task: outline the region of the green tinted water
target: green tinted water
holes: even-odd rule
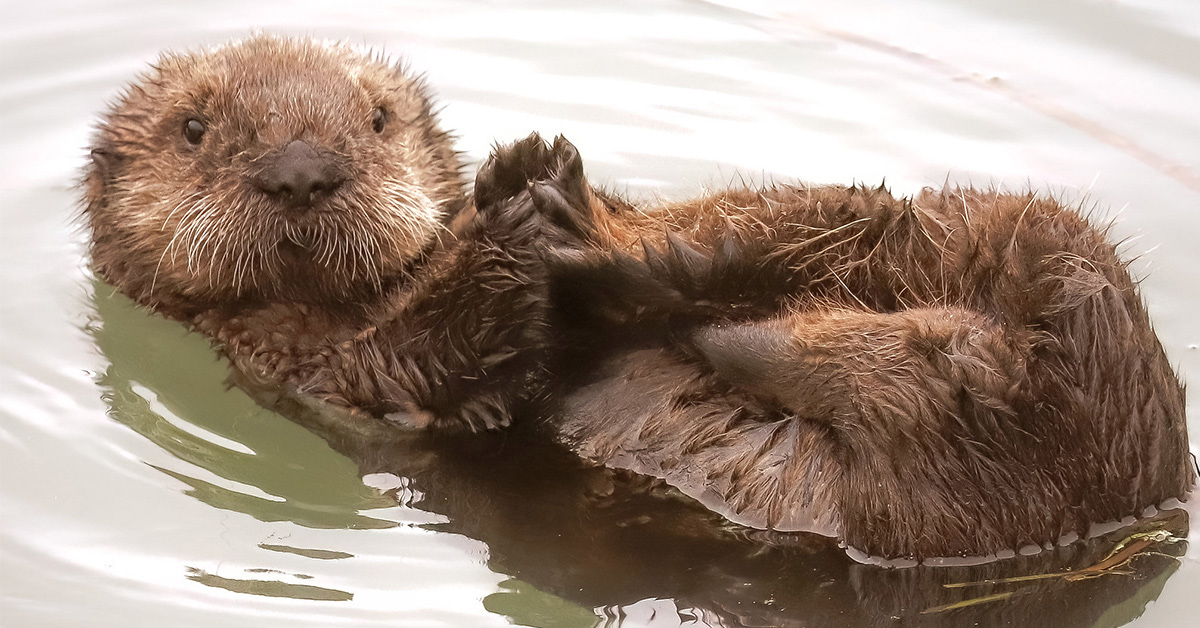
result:
[[[74,182],[95,112],[160,49],[222,42],[259,28],[350,39],[402,54],[430,77],[470,159],[479,161],[496,141],[563,132],[581,149],[592,180],[642,195],[683,196],[736,179],[799,178],[821,182],[886,181],[899,193],[949,180],[1051,190],[1115,218],[1117,237],[1128,237],[1160,337],[1186,381],[1200,374],[1200,297],[1193,274],[1200,261],[1200,11],[1187,1],[929,2],[887,2],[614,3],[380,3],[209,3],[203,7],[140,2],[5,4],[0,45],[0,393],[1,623],[6,626],[410,626],[773,625],[891,625],[890,616],[929,609],[929,583],[848,563],[840,552],[819,543],[765,550],[735,532],[704,528],[704,515],[668,500],[593,505],[595,477],[562,461],[550,479],[511,460],[466,452],[460,460],[415,443],[328,442],[223,384],[226,371],[204,340],[138,309],[87,274],[82,236],[73,228]],[[985,603],[976,619],[998,625],[1034,624],[1176,626],[1196,621],[1200,557],[1194,541],[1183,557],[1152,559],[1142,581],[1114,576],[1025,590],[1018,601]],[[957,626],[974,610],[916,617]],[[1198,434],[1195,381],[1189,392],[1191,434]]]

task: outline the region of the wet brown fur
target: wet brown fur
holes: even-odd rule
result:
[[[540,215],[524,189],[526,179],[549,175],[482,167],[479,186],[495,197],[520,196],[497,212],[478,213],[465,193],[459,158],[436,120],[425,85],[401,66],[336,44],[260,36],[209,51],[165,55],[151,71],[127,89],[100,122],[86,174],[84,219],[90,230],[93,265],[102,277],[139,303],[203,332],[228,356],[242,384],[276,387],[409,425],[481,430],[509,424],[514,405],[537,390],[546,343],[544,266],[536,248],[570,236]],[[340,183],[305,207],[290,206],[255,183],[284,160],[286,147],[299,140]],[[557,167],[539,140],[512,149],[537,152],[540,168]],[[200,120],[207,128],[198,146],[183,133],[189,120]]]
[[[575,371],[557,430],[588,459],[661,477],[738,522],[783,530],[812,530],[836,535],[853,548],[882,557],[981,556],[1087,533],[1090,524],[1122,519],[1188,492],[1194,479],[1187,446],[1183,387],[1168,363],[1126,266],[1107,237],[1078,211],[1036,194],[965,189],[927,190],[912,199],[894,197],[881,187],[781,186],[720,190],[690,201],[640,207],[598,191],[559,195],[592,211],[600,220],[590,248],[557,252],[554,290],[572,351],[568,363]]]
[[[210,52],[167,56],[117,102],[100,124],[84,185],[95,269],[124,294],[209,336],[231,361],[241,382],[331,402],[408,425],[480,430],[507,425],[516,403],[538,390],[553,339],[566,340],[563,412],[554,429],[591,460],[663,477],[730,518],[756,526],[827,531],[868,553],[895,556],[984,554],[1085,531],[1087,524],[1120,518],[1187,491],[1193,481],[1187,465],[1182,388],[1169,367],[1124,265],[1104,237],[1075,212],[1034,196],[955,190],[897,200],[883,190],[834,186],[726,190],[684,203],[644,208],[588,188],[573,148],[532,138],[502,151],[480,169],[475,204],[463,193],[458,157],[435,120],[424,86],[401,68],[334,46],[262,36]],[[304,213],[285,208],[247,183],[299,137],[347,177],[344,185]],[[569,245],[585,232],[591,244],[558,250],[554,295],[548,294],[540,246]],[[208,124],[203,144],[190,146],[180,131],[196,115]],[[384,133],[371,129],[376,106],[388,112]],[[549,330],[552,296],[561,330]]]

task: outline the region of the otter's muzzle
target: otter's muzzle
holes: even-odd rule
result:
[[[337,189],[346,179],[339,165],[331,158],[323,154],[302,140],[293,140],[275,155],[266,156],[267,167],[252,177],[254,182],[263,191],[292,207],[305,208],[313,206],[321,196],[327,195]]]

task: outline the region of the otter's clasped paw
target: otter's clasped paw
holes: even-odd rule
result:
[[[544,140],[535,132],[527,137],[510,145],[496,148],[480,168],[476,177],[474,194],[477,208],[481,211],[486,211],[504,200],[514,198],[527,189],[530,181],[545,177],[548,159],[548,148]]]
[[[497,148],[480,169],[476,179],[475,197],[478,210],[484,214],[498,211],[503,201],[516,198],[524,192],[528,192],[536,211],[555,225],[577,238],[587,238],[593,227],[588,187],[584,174],[582,161],[576,148],[562,136],[557,136],[552,144],[547,144],[536,132],[509,146]]]

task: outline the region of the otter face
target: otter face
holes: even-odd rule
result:
[[[129,87],[100,123],[85,177],[85,215],[92,232],[92,256],[98,271],[126,294],[147,305],[178,314],[237,300],[337,301],[358,298],[394,279],[433,241],[447,216],[464,205],[458,159],[447,136],[437,127],[423,83],[399,67],[340,46],[309,41],[260,36],[211,51],[164,56],[144,78]]]

